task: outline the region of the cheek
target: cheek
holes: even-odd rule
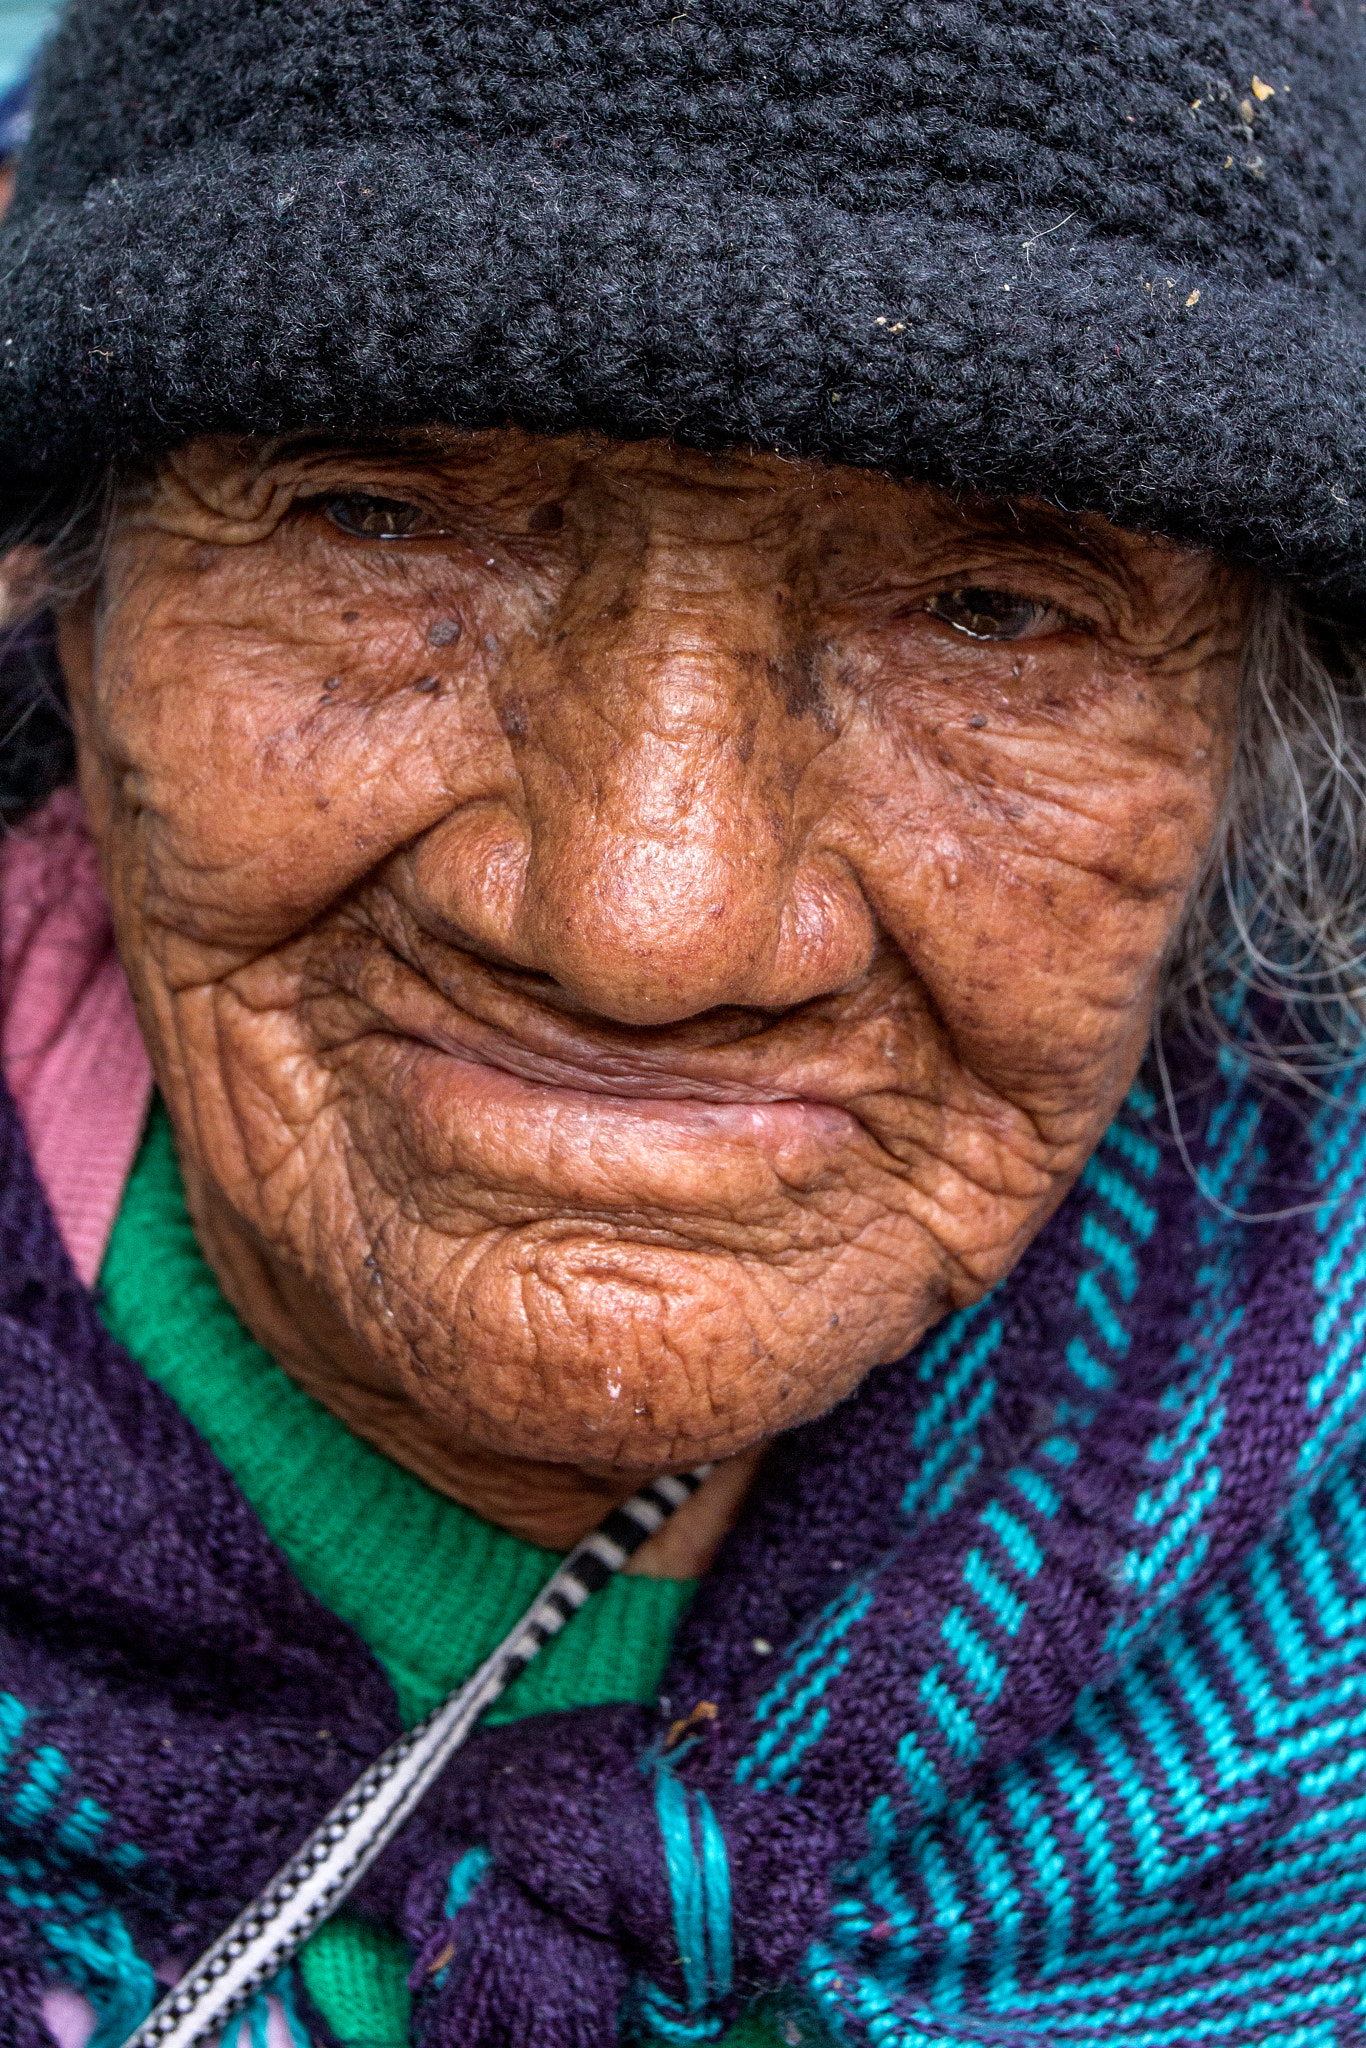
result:
[[[460,803],[500,790],[511,759],[492,703],[490,642],[501,619],[464,598],[460,608],[470,624],[452,645],[440,630],[455,608],[449,590],[420,590],[404,605],[359,604],[351,592],[310,591],[308,603],[229,555],[227,568],[166,578],[149,605],[123,604],[102,636],[87,734],[90,768],[111,814],[115,867],[135,850],[149,914],[218,944],[250,950],[287,936],[382,860]]]
[[[997,1078],[1008,1068],[1059,1074],[1106,1054],[1150,1005],[1158,962],[1186,903],[1214,829],[1221,793],[1221,750],[1206,718],[1184,705],[1155,703],[1150,686],[1080,702],[1071,716],[1030,707],[1006,710],[988,694],[867,719],[845,794],[851,839],[873,906],[971,1060],[989,1059]]]

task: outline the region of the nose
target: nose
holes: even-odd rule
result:
[[[849,986],[865,972],[875,944],[874,924],[854,878],[822,835],[828,794],[820,763],[832,737],[807,711],[790,709],[781,644],[755,645],[754,621],[710,617],[705,603],[672,610],[641,597],[610,632],[571,633],[560,643],[556,677],[539,691],[521,761],[528,852],[510,949],[523,963],[549,975],[595,1014],[628,1024],[660,1026],[730,1004],[781,1010]]]

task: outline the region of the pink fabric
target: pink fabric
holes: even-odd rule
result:
[[[88,1285],[96,1278],[149,1105],[153,1078],[130,994],[114,945],[110,914],[99,877],[97,858],[77,792],[63,789],[30,820],[0,843],[0,1066],[22,1117],[38,1173],[77,1271]]]
[[[59,2048],[84,2048],[93,2028],[93,2014],[88,2001],[76,1993],[64,1990],[55,1990],[44,1995],[42,2015]]]

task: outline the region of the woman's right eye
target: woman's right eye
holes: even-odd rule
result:
[[[1000,589],[973,586],[941,591],[924,607],[928,613],[968,637],[988,641],[1010,641],[1034,635],[1061,622],[1061,615],[1046,603]]]
[[[380,541],[408,539],[424,531],[433,532],[438,530],[422,508],[406,501],[366,494],[353,493],[327,497],[320,502],[323,513],[340,530],[354,537]]]

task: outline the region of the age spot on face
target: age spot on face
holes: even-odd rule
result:
[[[525,699],[517,695],[510,695],[502,700],[498,707],[498,719],[501,728],[508,741],[519,741],[525,739],[529,728]]]
[[[785,708],[792,718],[812,717],[822,732],[833,733],[838,729],[838,720],[826,690],[820,664],[822,651],[809,640],[801,640],[793,649],[786,664],[776,671],[783,687]]]

